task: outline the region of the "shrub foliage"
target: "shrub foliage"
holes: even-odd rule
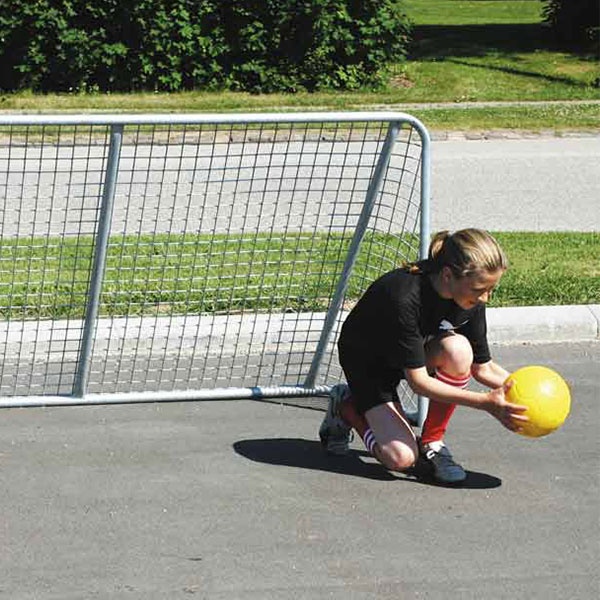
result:
[[[108,91],[212,89],[228,89],[261,92],[330,89],[350,89],[376,85],[386,64],[404,57],[410,34],[410,24],[398,0],[32,0],[4,0],[0,5],[0,87],[5,90],[30,89],[36,91]]]

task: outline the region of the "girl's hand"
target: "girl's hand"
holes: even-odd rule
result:
[[[506,399],[505,394],[512,387],[513,381],[487,393],[487,400],[485,404],[485,409],[501,423],[505,427],[511,431],[518,433],[521,429],[521,424],[529,420],[527,416],[523,414],[528,410],[526,406],[509,403]]]

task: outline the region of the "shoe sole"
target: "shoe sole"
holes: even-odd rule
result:
[[[340,396],[335,403],[332,397],[330,396],[327,412],[319,430],[319,435],[322,447],[328,455],[337,456],[343,456],[349,454],[349,448],[348,444],[344,445],[341,445],[339,449],[333,448],[334,449],[328,447],[330,430],[327,426],[327,422],[331,413],[333,419],[341,419],[336,409],[344,396]],[[333,402],[335,406],[332,406]]]
[[[349,446],[341,446],[339,450],[330,448],[328,447],[329,439],[329,431],[321,428],[319,431],[319,435],[322,448],[328,454],[334,456],[341,456],[349,454]]]

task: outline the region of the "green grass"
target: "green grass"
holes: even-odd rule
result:
[[[233,238],[225,235],[159,235],[112,237],[108,249],[100,314],[106,316],[239,312],[245,310],[322,310],[327,305],[351,239],[349,235],[317,235],[308,234],[248,234]],[[94,247],[91,236],[61,240],[57,238],[3,241],[0,247],[0,316],[6,318],[81,318],[84,313]],[[384,248],[377,258],[391,267],[397,253],[391,240],[378,241],[379,236],[373,234],[365,245]],[[359,271],[367,268],[364,256],[359,261]],[[360,293],[354,281],[352,295]]]
[[[492,305],[501,306],[587,304],[600,303],[600,233],[507,233],[494,234],[509,256],[510,268],[502,279]]]
[[[415,23],[415,38],[409,62],[389,66],[389,83],[378,91],[300,93],[292,94],[251,95],[242,93],[189,92],[174,94],[159,93],[38,95],[30,93],[6,94],[0,96],[0,111],[55,112],[65,111],[142,112],[242,112],[387,109],[391,107],[415,114],[432,130],[509,129],[544,130],[600,130],[600,92],[600,63],[596,54],[557,51],[541,19],[542,2],[538,0],[476,0],[468,2],[457,0],[405,0],[406,11]],[[515,108],[503,106],[468,106],[469,102],[540,102],[553,104],[519,106]],[[426,107],[426,103],[445,103],[443,107]]]
[[[508,0],[504,1],[492,0],[476,0],[472,1],[450,0],[404,0],[404,4],[407,8],[407,12],[415,23],[419,25],[437,25],[441,24],[452,25],[493,24],[533,23],[538,23],[541,18],[542,3],[537,0]]]
[[[418,92],[423,92],[418,101],[439,101],[442,97],[447,101],[552,101],[597,100],[600,96],[600,90],[594,83],[600,75],[597,57],[591,54],[559,52],[555,49],[549,30],[541,22],[542,3],[536,0],[525,0],[509,2],[483,1],[464,2],[447,0],[408,0],[407,7],[415,22],[414,43],[409,64],[399,66],[396,78],[399,84],[413,88],[410,93],[416,101]]]
[[[566,103],[555,105],[515,105],[488,107],[484,106],[468,106],[451,110],[439,107],[424,108],[416,107],[409,112],[424,122],[430,130],[472,130],[516,130],[538,132],[546,130],[560,132],[572,130],[600,130],[600,104],[572,104]]]
[[[329,303],[350,241],[349,236],[288,234],[284,237],[261,235],[232,239],[222,236],[176,235],[111,238],[100,310],[101,316],[138,316],[240,312],[247,311],[302,311],[325,310]],[[92,262],[93,242],[91,238],[67,239],[37,239],[3,242],[0,246],[0,319],[62,319],[83,317]],[[512,268],[504,275],[491,306],[549,305],[600,303],[600,233],[497,233],[497,237],[509,256]],[[355,300],[376,275],[395,267],[398,247],[414,246],[414,239],[370,235],[365,239],[348,292],[348,300]]]

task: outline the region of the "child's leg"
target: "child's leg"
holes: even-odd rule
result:
[[[355,429],[372,455],[387,468],[393,470],[405,470],[413,465],[418,455],[418,448],[414,434],[403,414],[398,399],[396,388],[400,380],[398,373],[380,368],[381,365],[368,362],[361,353],[340,343],[338,345],[340,360],[348,385],[349,394],[338,406],[337,410],[343,421]]]
[[[387,468],[394,471],[405,471],[413,466],[418,455],[418,449],[416,438],[410,425],[396,404],[392,402],[374,406],[364,414],[375,445],[374,456]]]
[[[470,343],[464,336],[457,334],[449,334],[434,339],[427,345],[428,368],[434,372],[435,377],[447,384],[459,388],[464,388],[469,384],[473,353]],[[443,440],[448,424],[457,405],[450,403],[444,403],[434,400],[430,400],[427,418],[423,426],[421,440],[423,445],[444,441]]]
[[[365,415],[359,414],[350,395],[340,406],[339,415],[357,431],[370,453],[381,463],[389,469],[401,471],[410,468],[414,463],[418,454],[415,436],[402,411],[396,404],[391,402],[374,407],[368,410]]]
[[[379,448],[377,444],[373,433],[364,415],[359,413],[349,391],[348,395],[340,405],[339,409],[339,413],[342,419],[352,427],[359,435],[368,451],[381,462]]]

